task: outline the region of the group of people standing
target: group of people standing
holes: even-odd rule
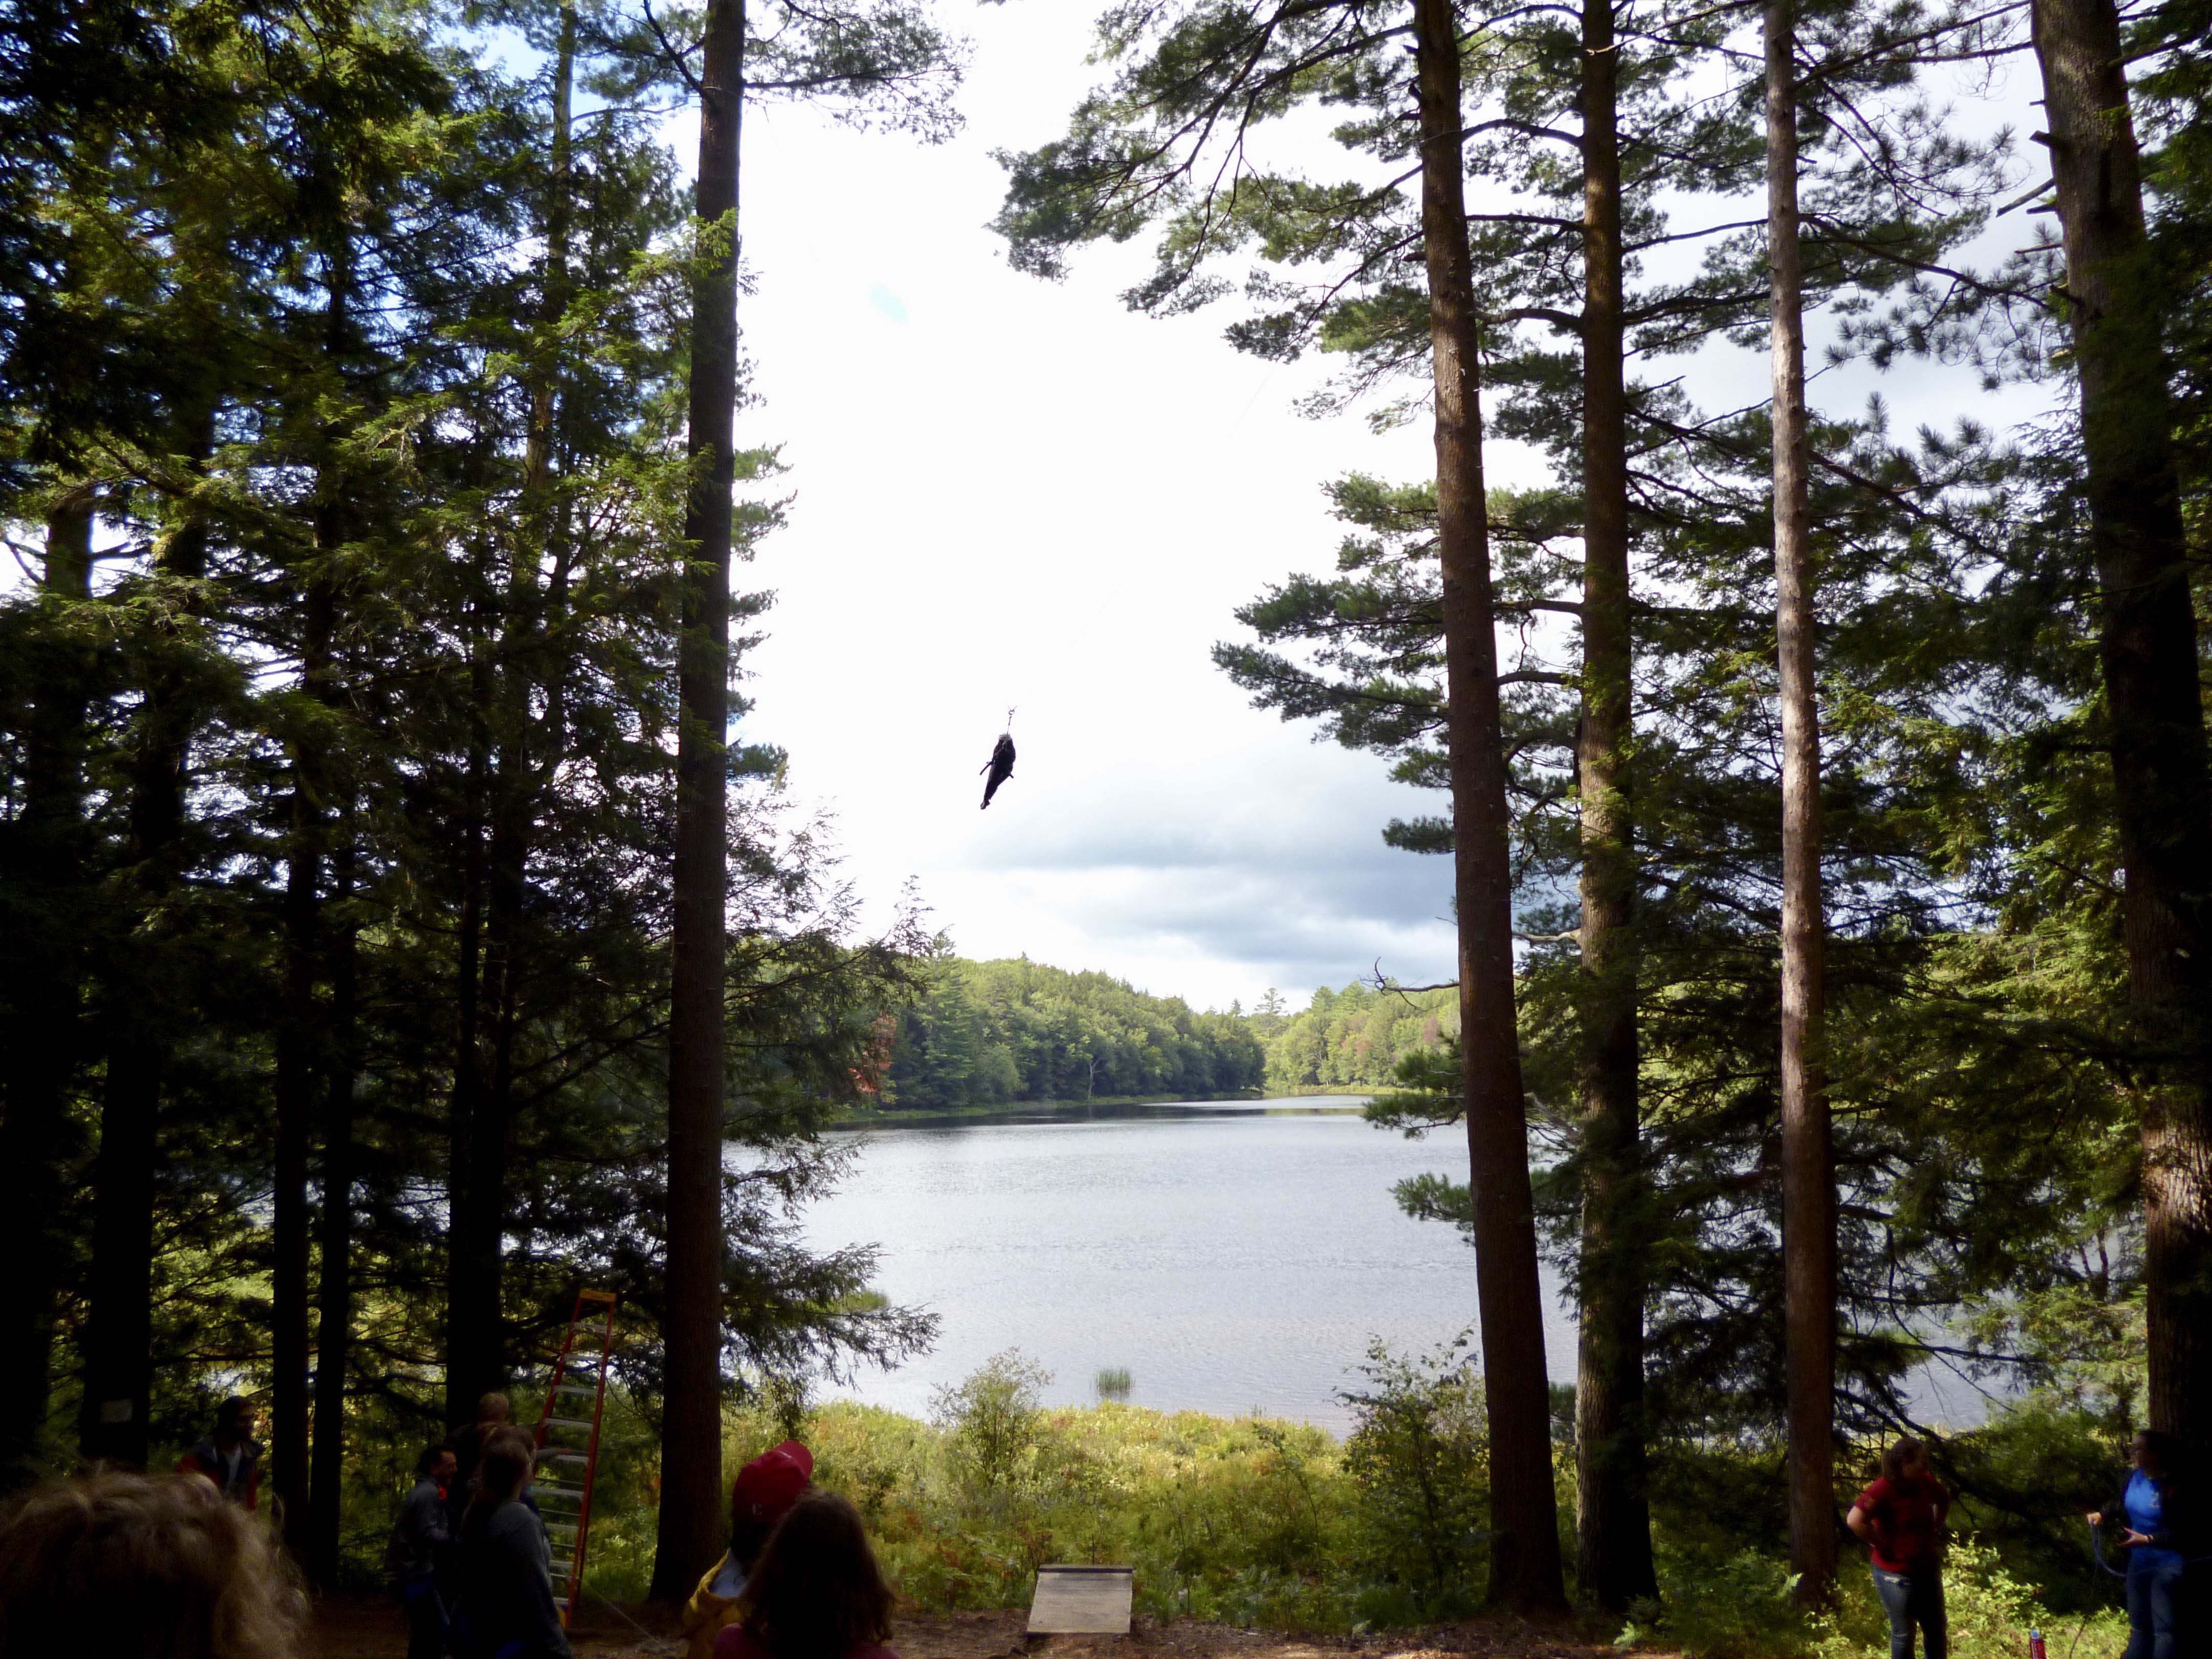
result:
[[[2197,1659],[2206,1638],[2208,1627],[2189,1569],[2209,1558],[2212,1537],[2201,1486],[2188,1468],[2185,1446],[2175,1437],[2146,1429],[2132,1441],[2130,1466],[2118,1495],[2086,1517],[2103,1565],[2106,1544],[2123,1557],[2124,1567],[2109,1568],[2123,1576],[2131,1634],[2124,1659]],[[1926,1659],[1948,1659],[1948,1625],[1942,1583],[1942,1537],[1951,1496],[1929,1468],[1926,1446],[1918,1439],[1903,1437],[1884,1452],[1879,1477],[1862,1492],[1845,1518],[1850,1530],[1869,1545],[1873,1583],[1890,1624],[1892,1659],[1912,1659],[1917,1630]]]
[[[36,1487],[0,1515],[0,1659],[163,1654],[175,1659],[300,1659],[307,1607],[301,1581],[258,1510],[259,1454],[250,1405],[226,1401],[213,1432],[170,1475],[106,1469]],[[505,1398],[487,1395],[474,1422],[422,1452],[392,1533],[387,1558],[407,1616],[410,1659],[568,1659],[571,1650],[553,1592],[547,1534],[529,1496],[537,1450],[532,1435],[510,1423]],[[790,1440],[748,1463],[735,1482],[729,1550],[702,1579],[683,1619],[689,1659],[898,1659],[885,1644],[893,1599],[854,1505],[811,1483],[812,1459],[805,1446]]]
[[[529,1493],[537,1454],[532,1436],[509,1423],[506,1397],[489,1394],[480,1402],[477,1421],[420,1453],[415,1484],[400,1507],[386,1556],[409,1625],[409,1659],[565,1659],[571,1652],[553,1593],[548,1536]],[[787,1441],[746,1464],[733,1485],[730,1547],[701,1581],[683,1614],[688,1659],[897,1659],[886,1646],[892,1599],[854,1505],[839,1495],[813,1488],[811,1453],[798,1441]]]
[[[415,1483],[403,1502],[386,1553],[410,1630],[409,1659],[567,1659],[570,1650],[552,1588],[550,1542],[530,1492],[538,1460],[535,1437],[511,1421],[507,1397],[495,1392],[481,1398],[474,1421],[419,1453]]]

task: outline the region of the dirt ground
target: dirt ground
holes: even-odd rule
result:
[[[1024,1639],[1023,1610],[917,1616],[896,1621],[890,1644],[903,1659],[1606,1659],[1616,1654],[1609,1641],[1565,1625],[1534,1625],[1506,1618],[1351,1638],[1297,1638],[1181,1619],[1163,1625],[1140,1616],[1128,1638],[1055,1637]],[[307,1651],[315,1659],[404,1659],[406,1635],[396,1607],[385,1600],[337,1597],[319,1602]],[[654,1608],[587,1606],[571,1633],[578,1659],[673,1659],[682,1652],[665,1616]]]

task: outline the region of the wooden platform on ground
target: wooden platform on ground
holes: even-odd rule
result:
[[[1048,1565],[1039,1568],[1026,1627],[1030,1635],[1127,1636],[1130,1631],[1133,1599],[1133,1569],[1127,1566]]]

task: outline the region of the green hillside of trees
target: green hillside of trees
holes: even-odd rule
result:
[[[928,964],[925,994],[897,1017],[880,1102],[889,1110],[938,1110],[1016,1103],[1176,1095],[1200,1099],[1249,1092],[1368,1091],[1393,1086],[1395,1066],[1411,1052],[1437,1049],[1460,1029],[1454,991],[1382,991],[1363,982],[1315,989],[1308,1008],[1292,1014],[1273,988],[1253,1011],[1195,1012],[1181,998],[1149,995],[1103,972],[1067,970],[1021,958],[978,962],[945,955]]]
[[[1325,1089],[1361,1092],[1393,1086],[1398,1061],[1419,1049],[1436,1050],[1460,1030],[1455,988],[1410,992],[1380,988],[1357,981],[1337,991],[1317,988],[1306,1011],[1286,1018],[1264,1005],[1252,1022],[1267,1050],[1265,1086],[1271,1094]]]
[[[1180,999],[1150,996],[1102,972],[1073,972],[1020,958],[979,963],[943,955],[929,963],[927,992],[899,1017],[882,1101],[898,1109],[928,1109],[1015,1102],[1170,1095],[1204,1098],[1261,1088],[1267,1065],[1261,1044],[1242,1012],[1196,1012]]]

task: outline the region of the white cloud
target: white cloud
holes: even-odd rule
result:
[[[743,416],[742,442],[781,444],[793,510],[745,577],[780,596],[751,668],[750,737],[787,747],[794,792],[836,809],[850,876],[880,906],[909,874],[966,954],[1015,954],[1109,972],[1205,1004],[1344,981],[1375,962],[1408,980],[1445,977],[1451,963],[1447,862],[1384,849],[1377,832],[1389,817],[1439,810],[1436,798],[1389,783],[1380,760],[1318,745],[1249,705],[1208,661],[1209,645],[1237,633],[1232,609],[1292,570],[1327,568],[1337,541],[1320,486],[1351,469],[1414,479],[1433,465],[1419,426],[1376,437],[1358,420],[1311,422],[1291,412],[1330,365],[1267,366],[1229,349],[1216,313],[1158,321],[1128,313],[1117,296],[1149,264],[1143,244],[1083,252],[1061,285],[1015,274],[989,230],[1005,177],[989,153],[1052,137],[1092,77],[1087,5],[981,9],[963,134],[942,149],[851,131],[803,109],[748,112],[743,246],[759,285],[741,312],[761,404]],[[1764,396],[1763,355],[1705,353],[1692,392],[1711,401]],[[1014,778],[983,813],[978,774],[1011,704],[1020,757]],[[1892,386],[1907,418],[1950,412],[1957,375],[1936,370]],[[1534,482],[1541,463],[1516,446],[1493,443],[1487,459],[1495,482]],[[1821,402],[1856,408],[1866,392],[1857,372],[1815,384]],[[669,133],[689,165],[696,129],[681,121]]]

